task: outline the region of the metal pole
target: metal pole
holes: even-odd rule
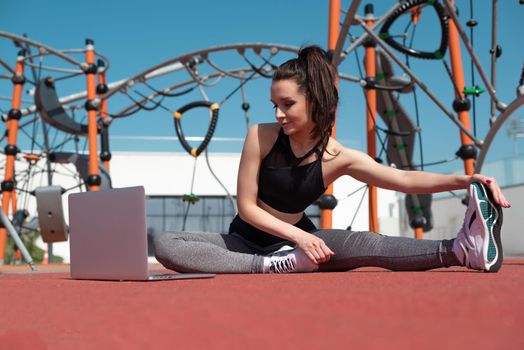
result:
[[[36,268],[32,259],[32,258],[27,249],[21,240],[16,230],[11,223],[9,219],[0,206],[0,220],[3,224],[8,233],[10,234],[19,250],[20,250],[24,258],[29,265],[31,267],[32,271],[36,271]]]
[[[13,213],[16,209],[14,203],[16,197],[14,196],[15,186],[15,180],[14,176],[15,166],[15,157],[18,152],[17,141],[17,137],[19,129],[19,120],[21,117],[20,106],[21,108],[21,98],[23,90],[23,86],[25,81],[24,74],[25,62],[24,62],[26,51],[22,49],[18,52],[15,70],[16,74],[13,75],[12,80],[14,86],[11,105],[11,109],[8,114],[7,127],[7,145],[5,149],[6,159],[5,164],[4,179],[1,184],[1,193],[2,199],[1,204],[5,215],[9,215],[9,207],[11,203],[13,209]],[[7,234],[5,228],[0,228],[0,265],[3,265],[5,253]]]
[[[463,92],[465,86],[464,69],[463,71],[462,58],[460,48],[460,42],[456,26],[452,20],[449,24],[449,47],[452,69],[452,77],[457,90],[455,98],[458,101],[466,99]],[[470,125],[470,119],[468,109],[458,109],[456,110],[459,120],[466,129],[471,130]],[[474,158],[463,159],[464,167],[464,171],[466,175],[473,175],[474,167]],[[460,132],[460,137],[462,146],[472,146],[473,142],[469,139],[465,133]]]
[[[333,50],[339,39],[340,26],[339,24],[341,4],[340,6],[340,0],[330,0],[329,7],[328,50]],[[320,225],[322,229],[332,229],[333,210],[331,209],[321,209]],[[324,195],[328,196],[333,195],[333,184],[330,184],[324,193]],[[335,137],[336,133],[336,124],[334,124],[332,131],[332,136]],[[338,86],[338,81],[336,83]],[[335,59],[335,56],[332,58]]]
[[[354,0],[351,4],[347,12],[341,29],[338,29],[337,37],[333,38],[336,42],[334,47],[330,47],[330,50],[333,50],[333,57],[332,64],[337,68],[339,64],[342,57],[340,57],[345,40],[352,22],[354,18],[359,5],[360,5],[361,0]],[[339,28],[338,24],[340,13],[340,0],[338,0],[338,6],[339,10],[337,16],[336,27]],[[331,25],[331,16],[330,18],[330,28],[336,24]],[[331,0],[330,2],[330,10],[331,8]],[[331,44],[331,39],[329,39],[329,40]]]
[[[491,57],[491,83],[494,90],[496,89],[496,71],[497,49],[497,28],[498,6],[498,0],[492,0],[492,34],[491,51],[490,49]],[[490,120],[493,124],[496,118],[496,102],[492,97],[491,101],[490,116]]]
[[[377,102],[376,90],[371,88],[365,89],[366,103],[366,123],[367,145],[367,154],[374,159],[376,158],[376,140],[375,129]],[[377,187],[368,183],[368,207],[369,229],[370,232],[379,232],[377,210]],[[365,63],[366,77],[372,80],[374,80],[376,76],[376,43],[373,41],[364,42],[365,50]],[[372,27],[374,14],[372,3],[365,6],[365,19],[367,27]]]
[[[98,149],[97,140],[98,133],[97,116],[97,106],[95,106],[94,101],[96,97],[96,90],[95,75],[97,71],[97,68],[95,64],[95,57],[94,42],[90,39],[86,39],[86,50],[85,54],[87,67],[86,72],[86,88],[87,94],[86,109],[88,117],[88,125],[89,175],[87,179],[87,184],[90,191],[98,191],[101,183],[101,178],[99,174]]]

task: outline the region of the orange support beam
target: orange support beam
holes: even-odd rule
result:
[[[103,61],[100,61],[98,65],[98,84],[97,91],[99,94],[99,98],[101,102],[100,112],[100,116],[103,120],[108,117],[107,112],[107,99],[102,98],[107,91],[106,76],[106,69]],[[109,173],[110,167],[110,154],[101,154],[100,158]],[[104,148],[103,140],[102,142],[102,149]],[[100,87],[100,91],[98,91],[98,87]]]
[[[90,191],[99,191],[101,180],[99,173],[97,135],[98,137],[97,112],[98,108],[95,106],[96,90],[95,73],[96,75],[97,69],[95,62],[95,56],[94,43],[91,39],[86,39],[86,50],[85,54],[86,62],[86,69],[85,69],[87,85],[87,98],[86,107],[88,118],[88,139],[89,161],[89,175],[87,183]]]
[[[340,13],[341,7],[340,0],[330,0],[329,5],[329,17],[328,46],[328,50],[332,52],[335,48],[339,36],[340,28]],[[321,209],[320,225],[321,229],[332,229],[332,219],[333,211],[330,209]],[[330,184],[326,190],[324,194],[327,195],[333,195],[333,184]],[[335,137],[336,135],[336,123],[332,130],[332,136]],[[337,83],[338,86],[338,80]]]
[[[455,94],[455,98],[460,100],[465,98],[463,92],[465,85],[465,81],[460,48],[460,43],[458,31],[454,22],[452,21],[448,21],[449,29],[449,46],[452,69],[452,72],[454,83],[460,95]],[[462,110],[457,112],[458,114],[458,118],[467,130],[471,130],[469,114],[468,110]],[[468,159],[464,159],[464,168],[465,174],[470,175],[474,174],[474,161],[473,157]],[[469,146],[473,145],[473,142],[464,132],[460,131],[460,137],[462,146]]]
[[[423,239],[423,228],[421,227],[417,227],[419,228],[415,228],[415,238],[418,239]]]
[[[340,21],[341,5],[340,0],[330,0],[329,5],[329,21],[328,26],[329,24],[328,41],[328,50],[334,50],[339,37],[340,29]]]
[[[375,130],[377,98],[375,89],[366,89],[366,121],[367,149],[368,155],[375,159],[377,154],[376,147],[376,139]],[[368,185],[369,219],[369,232],[378,232],[377,199],[377,190],[376,186]],[[365,46],[365,62],[366,78],[375,79],[376,75],[376,52],[375,43],[369,41]],[[371,18],[373,17],[373,5],[366,5],[366,17]],[[369,27],[373,26],[373,19],[366,19],[366,25]]]
[[[15,70],[15,74],[12,79],[14,85],[11,106],[11,110],[9,111],[7,125],[8,143],[5,149],[6,159],[4,178],[1,185],[2,191],[2,208],[7,216],[9,215],[9,209],[11,206],[12,212],[16,211],[15,178],[14,179],[15,163],[15,157],[18,152],[17,143],[17,138],[19,126],[19,120],[22,116],[20,111],[23,86],[25,81],[24,76],[25,60],[25,50],[21,50],[18,54]],[[0,265],[4,264],[7,238],[7,232],[5,228],[0,228]]]

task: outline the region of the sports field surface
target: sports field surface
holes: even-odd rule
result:
[[[149,282],[120,282],[71,280],[68,265],[38,265],[39,272],[30,272],[28,266],[0,266],[1,317],[0,322],[0,349],[298,349],[524,349],[524,259],[506,259],[500,272],[492,274],[457,268],[440,269],[424,272],[392,272],[377,268],[364,268],[348,272],[275,275],[217,275],[214,279]],[[167,272],[158,265],[149,265],[156,272]]]

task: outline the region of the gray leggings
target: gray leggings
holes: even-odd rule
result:
[[[390,237],[368,232],[356,232],[344,230],[319,230],[311,233],[324,240],[328,247],[336,253],[329,261],[319,266],[319,271],[344,271],[362,267],[373,266],[398,271],[419,271],[442,267],[456,266],[460,264],[452,250],[453,240],[420,240],[403,237]],[[222,234],[198,232],[184,232],[180,233],[166,232],[156,236],[154,242],[156,259],[167,268],[180,272],[237,273],[263,273],[263,256],[279,249],[286,242],[267,247],[261,247],[256,245],[236,234]]]

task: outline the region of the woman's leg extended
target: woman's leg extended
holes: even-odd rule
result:
[[[419,271],[442,267],[461,265],[452,249],[454,240],[421,240],[404,237],[391,237],[369,232],[356,232],[344,230],[320,230],[312,233],[324,240],[328,247],[334,251],[336,255],[331,257],[330,261],[319,266],[319,271],[336,271],[347,270],[369,266],[380,267],[397,271]]]
[[[167,268],[180,272],[232,273],[261,273],[263,265],[263,257],[258,255],[239,238],[233,235],[198,232],[166,232],[156,236],[154,240],[155,255],[158,261]]]

